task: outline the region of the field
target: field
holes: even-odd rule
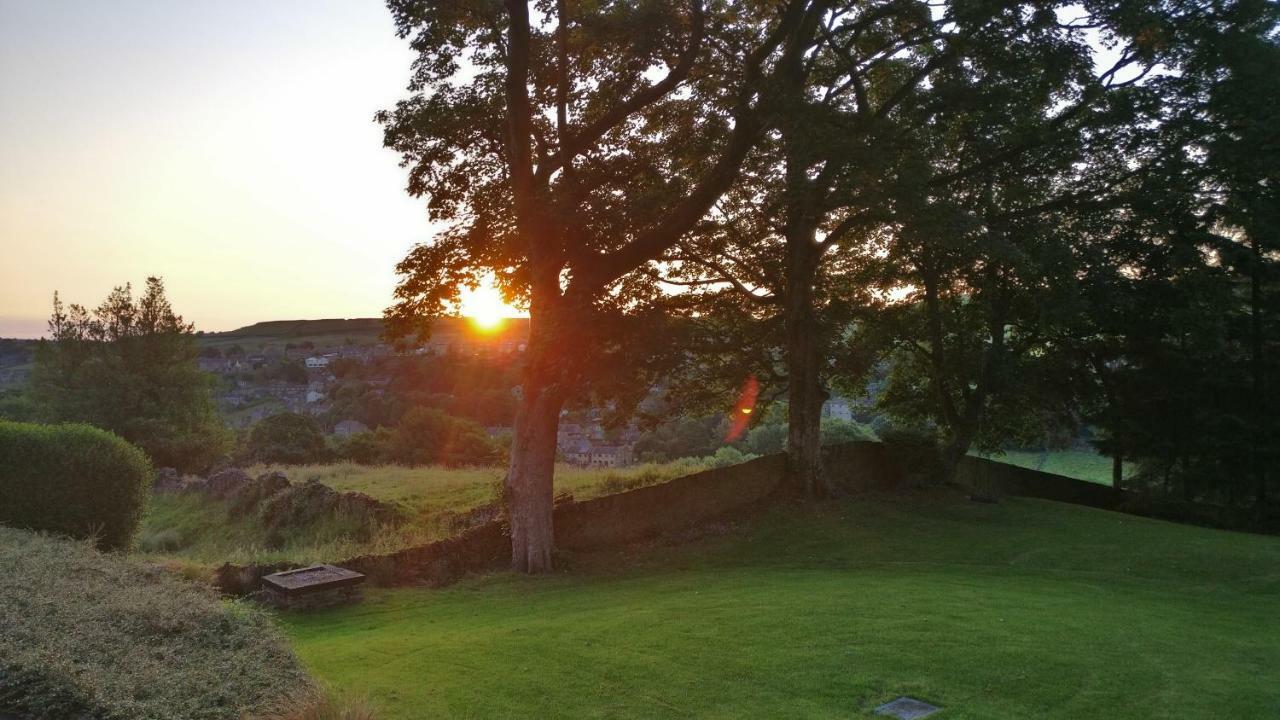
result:
[[[294,483],[314,479],[341,491],[358,491],[400,506],[408,521],[398,528],[383,528],[373,539],[355,540],[341,523],[323,523],[301,529],[273,542],[255,516],[230,517],[226,505],[194,494],[152,496],[137,544],[139,555],[157,562],[179,561],[193,566],[192,571],[226,562],[335,561],[369,552],[385,552],[438,539],[456,532],[468,511],[494,501],[505,469],[497,467],[469,468],[367,466],[347,463],[305,466],[258,466],[247,469],[252,476],[270,470],[282,470]],[[616,469],[558,466],[556,473],[556,489],[582,499],[659,482],[698,471],[704,466],[690,460],[669,463],[640,465]]]
[[[565,560],[568,571],[543,579],[494,574],[442,590],[406,589],[373,592],[364,606],[281,618],[308,669],[341,692],[369,693],[387,719],[435,717],[832,717],[869,717],[873,707],[905,693],[947,708],[938,718],[1280,718],[1280,539],[1194,528],[1044,501],[1017,498],[987,506],[941,492],[911,496],[856,498],[819,506],[788,506],[704,541]]]
[[[1043,452],[1020,450],[1008,450],[998,455],[978,455],[987,459],[1106,485],[1112,485],[1112,459],[1090,450],[1069,449]],[[1134,469],[1127,463],[1124,472],[1127,478]]]

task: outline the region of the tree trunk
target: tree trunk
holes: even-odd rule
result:
[[[1123,476],[1123,457],[1121,451],[1118,446],[1113,449],[1112,464],[1112,478],[1113,488],[1117,491],[1122,490]]]
[[[790,481],[808,497],[832,497],[833,490],[822,468],[821,451],[821,414],[827,395],[822,386],[820,371],[822,356],[814,297],[814,285],[821,252],[814,240],[812,231],[806,228],[788,240],[788,274],[786,300],[786,317],[788,384],[788,413],[787,464]]]
[[[506,484],[512,548],[512,569],[518,572],[537,573],[551,571],[554,541],[553,522],[553,480],[559,418],[563,400],[558,389],[546,377],[535,358],[529,358],[530,365],[521,387],[522,397],[518,407],[511,450],[511,459]]]
[[[1250,468],[1255,490],[1255,503],[1258,508],[1265,507],[1267,500],[1267,480],[1266,469],[1261,456],[1262,435],[1264,431],[1263,404],[1267,388],[1264,379],[1262,304],[1262,284],[1261,275],[1264,261],[1259,234],[1255,232],[1251,238],[1250,293],[1250,366],[1251,381],[1250,412],[1251,416],[1250,431]]]
[[[959,464],[968,454],[976,434],[977,423],[966,418],[957,426],[951,427],[952,438],[941,450],[942,474],[942,482],[946,484],[954,483]],[[976,488],[977,490],[985,492],[987,488]]]

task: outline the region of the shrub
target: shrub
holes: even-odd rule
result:
[[[312,417],[295,413],[283,412],[268,417],[257,423],[250,431],[247,444],[247,454],[253,460],[264,463],[301,464],[324,462],[328,453],[324,434],[318,423]]]
[[[43,425],[0,421],[0,523],[23,528],[55,532],[79,538],[95,537],[102,549],[124,548],[130,545],[141,519],[152,474],[150,462],[141,450],[109,432],[81,424]]]
[[[123,556],[98,554],[87,544],[0,527],[0,564],[6,579],[0,586],[0,710],[31,718],[129,718],[135,720],[226,720],[248,714],[268,714],[278,709],[280,699],[311,690],[312,685],[265,612],[240,603],[223,603],[212,589],[178,579],[161,570],[136,563]]]
[[[725,446],[720,448],[706,460],[711,467],[720,468],[739,464],[758,457],[757,455],[744,453],[733,446]]]
[[[416,407],[406,412],[390,439],[389,456],[394,462],[410,466],[431,464],[458,465],[479,465],[493,463],[499,459],[499,451],[480,425],[472,421],[454,417],[432,408]]]

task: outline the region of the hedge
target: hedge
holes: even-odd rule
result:
[[[128,548],[141,520],[152,474],[151,464],[142,450],[109,432],[82,424],[45,425],[0,421],[0,523],[21,528],[54,532],[78,538],[94,538],[101,549]]]

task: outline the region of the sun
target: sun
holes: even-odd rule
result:
[[[500,292],[489,281],[476,288],[465,288],[461,291],[460,308],[462,316],[470,318],[479,329],[489,331],[497,329],[503,322],[505,318],[514,314],[515,310],[504,302]]]

